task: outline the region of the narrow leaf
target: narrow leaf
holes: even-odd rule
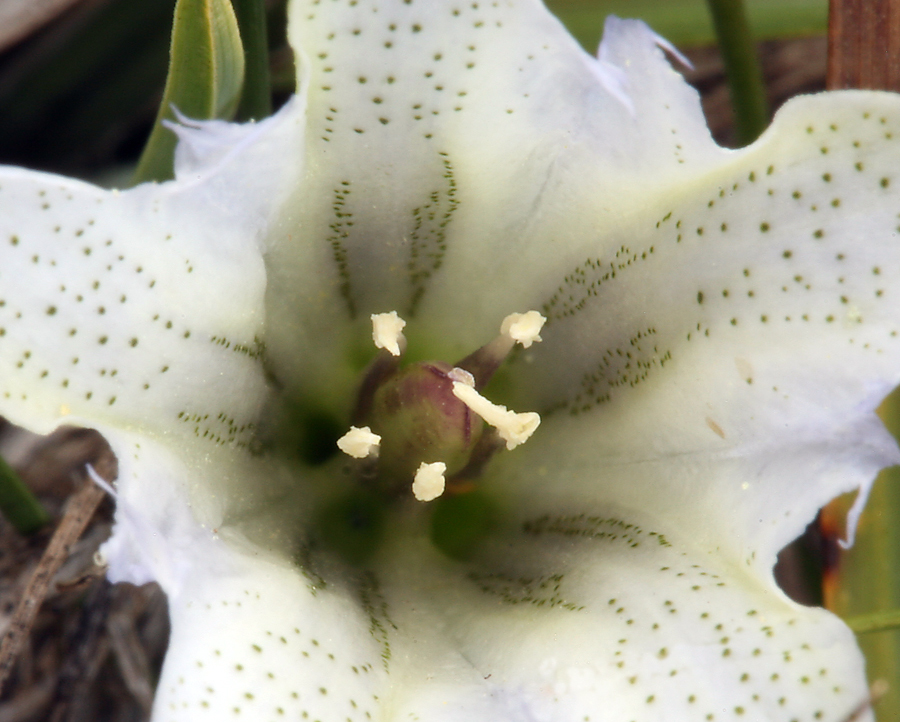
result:
[[[900,629],[900,610],[894,609],[887,611],[879,612],[847,618],[844,620],[847,624],[855,633],[860,634]]]
[[[240,121],[265,118],[272,113],[267,24],[264,0],[233,0],[235,14],[237,18],[244,50],[245,74],[243,89],[236,117]]]
[[[46,524],[50,519],[47,513],[15,471],[4,459],[0,456],[0,511],[3,515],[21,534],[26,535],[33,533]]]

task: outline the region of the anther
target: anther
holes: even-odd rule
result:
[[[547,319],[536,311],[532,310],[523,314],[515,313],[508,315],[501,324],[501,335],[509,338],[514,342],[521,344],[524,348],[528,348],[535,342],[541,342],[540,332]]]
[[[399,317],[395,310],[389,313],[372,314],[371,318],[373,326],[373,340],[376,347],[385,349],[394,356],[399,356],[405,346],[405,338],[401,332],[407,323]]]
[[[540,332],[546,322],[546,318],[536,311],[532,310],[525,313],[514,313],[507,316],[501,324],[500,334],[490,342],[457,363],[457,367],[469,371],[476,379],[475,388],[480,389],[484,387],[517,343],[528,349],[533,343],[541,341]]]
[[[534,412],[517,413],[509,410],[506,407],[494,404],[480,394],[472,385],[464,381],[454,380],[453,385],[453,394],[486,422],[495,428],[500,436],[506,443],[507,450],[511,450],[528,440],[540,424],[540,415]]]
[[[355,458],[362,459],[371,456],[377,456],[381,440],[380,436],[372,432],[368,426],[360,427],[351,426],[351,429],[337,441],[337,445],[341,451],[350,456]]]
[[[422,462],[416,472],[412,487],[413,494],[417,500],[427,502],[437,498],[443,494],[445,487],[445,480],[446,464],[442,462],[427,463]]]

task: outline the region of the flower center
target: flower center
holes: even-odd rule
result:
[[[453,558],[469,557],[493,526],[497,504],[476,484],[489,460],[505,447],[509,451],[528,440],[541,422],[537,413],[517,413],[489,401],[480,393],[517,343],[526,348],[541,340],[539,333],[546,319],[537,312],[531,311],[523,314],[512,314],[503,321],[498,337],[453,365],[435,360],[403,364],[406,342],[403,332],[406,323],[395,312],[372,315],[373,340],[379,351],[362,375],[349,430],[337,440],[337,447],[347,456],[350,490],[336,496],[319,511],[319,537],[350,563],[364,563],[381,544],[383,540],[421,502],[429,502],[432,543]]]
[[[402,331],[406,324],[395,312],[373,315],[373,341],[381,351],[365,372],[353,417],[353,426],[338,442],[338,447],[349,456],[362,460],[366,469],[365,477],[374,479],[377,490],[391,497],[411,491],[417,500],[427,502],[440,496],[447,490],[457,494],[471,487],[471,483],[494,453],[504,445],[510,450],[527,440],[541,422],[537,413],[515,413],[492,403],[479,392],[487,383],[517,342],[527,348],[540,339],[539,333],[546,319],[538,313],[531,311],[525,314],[512,314],[505,319],[497,338],[453,366],[441,361],[427,361],[400,366],[406,343]]]

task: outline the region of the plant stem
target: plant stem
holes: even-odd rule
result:
[[[866,659],[866,670],[871,684],[887,684],[887,691],[877,702],[876,711],[882,720],[900,719],[900,633],[888,617],[893,613],[884,611],[900,607],[900,490],[900,468],[894,467],[881,471],[871,493],[867,507],[862,516],[853,548],[841,552],[836,564],[825,575],[825,606],[846,620],[856,633],[867,633],[858,640]],[[882,405],[879,413],[890,430],[896,434],[900,427],[900,395],[895,391]],[[826,519],[844,519],[850,501],[845,498],[829,504],[822,516]]]
[[[857,634],[861,634],[900,629],[900,610],[895,609],[890,611],[879,612],[851,617],[844,620],[849,627]]]
[[[739,143],[748,144],[757,138],[768,125],[769,117],[768,105],[760,67],[745,10],[743,0],[707,0],[715,28],[729,83],[735,118],[736,135]]]

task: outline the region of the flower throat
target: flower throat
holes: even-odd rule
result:
[[[487,462],[504,445],[510,450],[523,443],[533,434],[541,421],[537,412],[517,413],[489,401],[480,392],[503,362],[516,343],[526,348],[539,341],[545,318],[535,311],[512,315],[503,320],[499,336],[453,366],[441,361],[425,361],[400,367],[406,344],[402,331],[406,324],[395,312],[372,315],[374,343],[380,352],[365,371],[353,416],[351,429],[336,442],[341,451],[361,461],[379,493],[398,497],[411,490],[414,497],[421,502],[431,501],[446,493],[457,494],[468,490]]]

